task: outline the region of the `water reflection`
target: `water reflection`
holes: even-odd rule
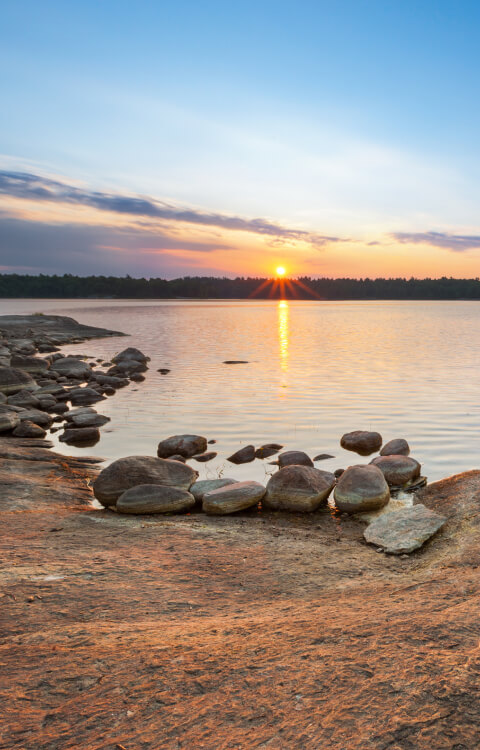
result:
[[[289,307],[286,301],[283,300],[278,303],[278,324],[279,346],[280,368],[281,366],[282,371],[286,372],[288,368],[289,344]]]

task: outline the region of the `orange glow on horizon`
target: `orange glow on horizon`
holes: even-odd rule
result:
[[[278,266],[276,269],[276,273],[277,277],[282,277],[285,275],[286,271],[285,267],[281,266]]]

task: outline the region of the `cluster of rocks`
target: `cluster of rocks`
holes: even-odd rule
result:
[[[10,433],[13,437],[30,438],[44,438],[47,430],[56,431],[63,425],[60,441],[74,445],[93,446],[100,438],[99,428],[109,422],[109,417],[97,413],[93,406],[132,381],[143,381],[149,358],[137,349],[130,347],[116,355],[111,362],[86,362],[86,357],[77,355],[67,356],[58,351],[58,347],[68,342],[79,343],[94,336],[121,335],[116,332],[82,326],[69,317],[35,315],[31,316],[0,316],[0,433]]]
[[[233,478],[224,478],[199,480],[197,471],[185,462],[204,455],[208,445],[206,437],[195,435],[175,435],[160,441],[157,450],[157,457],[133,456],[116,460],[99,474],[93,486],[95,497],[104,506],[128,514],[142,514],[190,512],[196,505],[209,515],[227,515],[259,506],[265,509],[298,513],[311,513],[326,505],[330,497],[332,506],[341,513],[362,514],[383,509],[389,503],[393,490],[407,488],[419,483],[421,464],[409,456],[410,448],[404,439],[394,440],[384,445],[379,455],[368,464],[356,464],[335,474],[315,468],[308,455],[300,451],[286,451],[278,456],[278,471],[273,474],[265,486],[255,481],[238,481]],[[443,526],[444,518],[420,505],[414,505],[382,515],[370,523],[365,533],[366,540],[391,553],[398,554],[413,551]],[[379,434],[358,431],[342,436],[341,445],[362,455],[370,455],[380,449],[383,441]],[[271,443],[267,448],[278,452],[282,446]]]

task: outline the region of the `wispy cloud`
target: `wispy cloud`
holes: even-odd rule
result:
[[[32,201],[85,206],[102,211],[124,215],[211,227],[220,229],[254,233],[271,238],[274,242],[297,241],[305,242],[316,247],[323,247],[329,244],[348,240],[340,237],[323,235],[304,230],[286,227],[262,218],[249,219],[177,206],[148,197],[141,197],[88,190],[32,173],[2,170],[0,174],[0,194]]]
[[[397,241],[404,244],[425,244],[450,250],[456,252],[462,252],[480,248],[480,235],[471,235],[453,234],[441,232],[428,231],[428,232],[407,233],[401,232],[393,233],[391,236]]]

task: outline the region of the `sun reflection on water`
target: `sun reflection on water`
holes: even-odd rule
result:
[[[289,308],[288,304],[284,299],[278,303],[278,325],[279,347],[279,353],[281,371],[286,372],[288,368],[289,346]],[[283,381],[281,385],[286,385]]]

